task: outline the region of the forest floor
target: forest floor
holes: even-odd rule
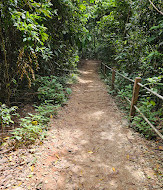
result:
[[[13,189],[20,190],[27,189],[34,190],[38,189],[47,190],[110,190],[114,189],[119,190],[137,190],[162,189],[161,183],[159,175],[161,170],[161,157],[163,151],[157,150],[157,143],[152,150],[152,144],[150,141],[150,148],[147,141],[138,134],[128,127],[128,122],[123,118],[123,114],[117,107],[112,97],[108,95],[106,86],[101,80],[98,74],[98,63],[95,61],[87,61],[80,70],[80,75],[78,78],[78,83],[72,86],[73,92],[67,105],[60,111],[57,119],[52,119],[50,124],[51,128],[45,141],[41,146],[35,146],[31,149],[21,149],[4,156],[0,161],[0,167],[2,176],[0,178],[0,189]],[[155,154],[159,154],[159,161],[155,162]]]

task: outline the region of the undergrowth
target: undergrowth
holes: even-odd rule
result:
[[[38,99],[37,104],[33,105],[35,108],[35,112],[34,114],[28,113],[24,118],[20,118],[19,121],[19,127],[16,128],[11,131],[11,135],[10,139],[15,141],[14,142],[14,146],[17,147],[27,146],[32,144],[36,142],[37,141],[42,141],[47,135],[46,131],[48,130],[49,126],[48,124],[51,118],[56,117],[58,112],[59,107],[64,105],[72,91],[71,90],[71,89],[67,87],[67,84],[71,84],[75,82],[76,80],[76,75],[71,74],[69,77],[64,77],[48,76],[44,77],[38,76],[37,78],[32,85],[32,89],[33,88],[38,91],[37,92],[37,97]],[[0,105],[0,123],[4,130],[4,126],[14,122],[11,118],[15,112],[17,108],[18,107],[14,107],[8,108],[6,105],[2,104],[4,105]],[[2,143],[5,140],[2,135]]]
[[[142,89],[140,89],[140,93],[137,105],[142,113],[146,116],[153,125],[162,133],[163,133],[163,126],[162,128],[163,120],[162,115],[163,111],[163,107],[161,106],[161,102],[159,105],[159,99],[150,94]],[[130,100],[132,99],[132,95],[133,85],[125,79],[124,79],[120,76],[116,76],[115,83],[115,89],[111,91],[111,84],[112,76],[111,72],[108,71],[105,76],[101,73],[100,75],[103,80],[108,87],[108,93],[112,95],[117,99],[119,103],[119,107],[124,111],[126,115],[130,115],[129,114],[130,108],[130,104],[126,101],[124,97],[126,97]],[[142,118],[137,112],[135,116],[132,120],[131,127],[135,130],[141,133],[145,138],[150,139],[156,139],[157,137],[156,133],[153,130],[143,118]],[[144,82],[148,81],[149,82],[145,84],[149,86],[152,84],[153,88],[151,89],[155,91],[154,86],[154,80],[158,83],[159,79],[155,77],[155,79],[150,79],[144,80]],[[128,120],[132,119],[128,116],[127,116]],[[123,75],[127,76],[127,73]],[[121,101],[119,101],[120,97]]]

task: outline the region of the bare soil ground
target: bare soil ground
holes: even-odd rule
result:
[[[79,76],[77,84],[73,85],[73,92],[67,105],[61,110],[57,119],[52,119],[51,124],[51,129],[48,133],[48,137],[42,146],[35,147],[29,150],[21,150],[18,160],[23,159],[18,164],[16,169],[13,169],[13,173],[9,169],[8,171],[2,166],[3,175],[0,179],[4,182],[0,184],[0,189],[18,189],[16,190],[26,189],[37,190],[35,189],[50,190],[134,190],[162,189],[157,173],[161,166],[154,162],[145,140],[144,140],[137,134],[128,128],[128,124],[123,115],[118,109],[112,97],[108,95],[106,87],[100,79],[98,75],[98,63],[95,61],[87,61],[80,70],[81,75]],[[14,159],[15,153],[7,156],[7,159]],[[152,169],[156,166],[156,170]]]

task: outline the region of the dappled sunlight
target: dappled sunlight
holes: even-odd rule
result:
[[[89,113],[84,113],[82,117],[85,118],[87,118],[91,120],[93,119],[96,120],[100,120],[103,115],[105,112],[100,110],[101,111],[96,111],[92,113],[87,112]]]
[[[94,84],[90,84],[89,86],[88,84],[88,88],[95,88],[95,85]],[[102,86],[97,85],[96,88],[100,87]]]
[[[100,133],[101,137],[101,139],[108,140],[112,141],[115,140],[115,134],[112,132],[104,132],[106,131]]]
[[[79,77],[78,78],[79,83],[85,84],[90,83],[94,82],[91,80],[86,80]]]
[[[79,71],[80,74],[87,75],[92,73],[92,69],[91,71]]]
[[[52,124],[54,128],[51,134],[51,138],[46,144],[47,149],[44,153],[45,159],[40,162],[40,169],[41,173],[49,173],[45,177],[49,183],[53,184],[56,190],[61,189],[65,189],[69,190],[73,189],[88,190],[95,190],[106,189],[110,190],[131,189],[133,190],[140,189],[144,186],[145,176],[140,166],[140,162],[136,156],[134,158],[134,162],[129,159],[131,154],[135,155],[139,152],[127,138],[132,138],[132,132],[123,128],[120,115],[115,105],[110,101],[114,101],[105,93],[105,88],[103,88],[97,76],[92,75],[90,71],[85,70],[81,72],[83,77],[79,77],[79,82],[74,89],[74,93],[70,99],[69,105],[65,107],[59,119],[54,119]],[[103,90],[97,93],[97,87],[101,87]],[[36,175],[40,179],[41,177],[40,172]],[[97,64],[88,64],[93,67]],[[41,168],[42,164],[47,167]],[[48,184],[44,186],[48,188]]]
[[[141,168],[137,168],[132,165],[128,166],[130,165],[125,165],[125,167],[128,172],[129,173],[131,173],[129,174],[135,178],[135,179],[140,180],[145,180],[146,179],[144,173]]]

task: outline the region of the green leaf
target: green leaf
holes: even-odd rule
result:
[[[151,104],[154,106],[157,104],[155,102],[151,100],[150,103]]]

